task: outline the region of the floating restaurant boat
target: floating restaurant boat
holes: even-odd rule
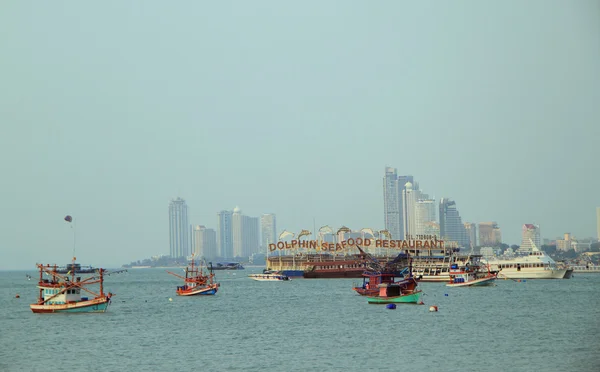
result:
[[[106,311],[113,295],[112,293],[104,293],[103,285],[105,270],[101,268],[96,269],[96,274],[87,278],[77,277],[75,271],[65,275],[59,273],[57,264],[52,266],[48,265],[37,264],[40,273],[38,285],[39,291],[38,299],[36,303],[29,306],[34,313],[71,313],[102,312]],[[88,288],[94,284],[99,284],[99,292],[94,292]],[[81,296],[87,292],[88,296]],[[43,278],[45,274],[48,278]]]
[[[258,281],[289,281],[290,279],[288,276],[280,272],[276,271],[264,270],[263,273],[252,274],[248,275],[251,279]]]
[[[334,252],[296,247],[292,244],[293,254],[289,254],[290,249],[281,250],[278,255],[269,255],[266,260],[267,268],[279,271],[291,277],[301,275],[305,278],[362,278],[370,259],[358,248],[372,249],[372,245],[361,245],[351,242],[344,241],[338,245],[343,244],[344,248]],[[458,247],[446,247],[441,240],[434,239],[426,241],[420,240],[411,241],[393,240],[376,240],[379,254],[371,254],[375,259],[384,264],[393,260],[396,256],[395,252],[400,252],[410,256],[412,261],[412,272],[416,279],[423,282],[442,282],[446,283],[450,281],[450,266],[455,263],[463,266],[469,262],[471,255],[463,254]],[[381,254],[382,249],[387,249],[387,253]],[[271,249],[275,249],[275,245],[271,245]],[[318,247],[320,242],[313,245]]]
[[[477,265],[477,258],[481,256],[474,256],[472,260],[472,264],[461,267],[457,264],[452,264],[450,271],[450,282],[445,285],[451,287],[483,286],[488,286],[493,284],[497,277],[497,272],[491,272],[481,266]]]
[[[192,256],[190,265],[185,268],[185,276],[183,276],[167,271],[168,273],[184,280],[184,284],[181,286],[177,286],[176,295],[181,296],[210,295],[215,295],[220,287],[220,283],[216,282],[215,283],[212,263],[208,274],[204,273],[202,266],[196,266],[195,261]]]

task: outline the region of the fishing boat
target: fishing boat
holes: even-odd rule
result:
[[[396,280],[396,275],[389,273],[381,273],[365,272],[363,275],[363,281],[362,285],[356,285],[352,288],[360,295],[365,296],[375,296],[379,294],[381,284],[396,284],[401,287],[401,291],[406,292],[414,291],[417,285],[417,281],[412,277],[403,278],[400,280]]]
[[[196,266],[193,256],[190,263],[185,269],[185,276],[182,276],[169,271],[167,271],[168,273],[184,280],[184,284],[181,286],[177,286],[176,293],[179,296],[211,295],[215,295],[220,287],[220,283],[216,282],[215,283],[213,269],[211,264],[208,274],[205,274],[202,266]]]
[[[412,290],[404,289],[400,283],[383,283],[379,285],[379,294],[375,296],[368,296],[367,300],[369,304],[379,304],[402,303],[418,303],[423,291],[414,289]]]
[[[493,284],[497,277],[497,273],[486,270],[479,266],[472,266],[466,265],[461,267],[457,264],[452,264],[450,270],[450,281],[445,286],[452,287],[483,286],[488,286]],[[474,262],[476,262],[475,258]]]
[[[263,273],[252,274],[248,275],[251,279],[258,281],[287,281],[291,280],[288,276],[280,272],[276,271],[265,270]]]
[[[361,253],[368,260],[364,265],[368,268],[362,273],[363,279],[362,285],[354,285],[353,289],[360,295],[369,296],[376,296],[380,291],[380,284],[396,284],[400,286],[402,292],[413,292],[418,284],[412,274],[412,268],[411,261],[408,255],[404,253],[398,254],[394,260],[382,262],[372,255],[357,247]],[[395,278],[401,278],[399,281]]]
[[[104,312],[106,311],[111,301],[112,293],[104,293],[103,283],[105,274],[105,270],[101,268],[96,269],[95,275],[84,278],[78,275],[73,271],[64,275],[59,273],[57,265],[49,265],[36,264],[39,271],[39,281],[37,287],[39,290],[39,295],[36,303],[29,306],[34,313],[71,313]],[[88,287],[95,284],[99,284],[99,292],[93,291]]]

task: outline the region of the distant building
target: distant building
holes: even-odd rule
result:
[[[190,248],[189,237],[188,211],[186,201],[179,197],[176,199],[170,201],[169,208],[169,225],[170,247],[170,254],[171,258],[188,257]]]
[[[263,214],[260,219],[261,229],[261,243],[262,251],[266,252],[268,248],[268,244],[277,243],[277,239],[276,218],[275,214]]]
[[[440,234],[443,240],[447,242],[455,242],[462,247],[469,247],[470,245],[466,232],[459,213],[456,207],[456,203],[448,198],[441,198],[439,206],[439,216]]]
[[[217,242],[218,256],[227,259],[231,259],[234,257],[233,244],[232,216],[232,212],[224,210],[218,213],[217,232]]]
[[[428,235],[432,235],[436,237],[441,240],[440,230],[440,226],[437,222],[433,221],[432,221],[424,223],[424,227],[423,234]]]
[[[404,237],[405,239],[410,236],[414,239],[414,235],[416,235],[416,227],[415,214],[416,204],[419,198],[420,193],[418,189],[413,188],[413,184],[411,182],[407,182],[404,186],[404,190],[402,190],[402,214]]]
[[[426,224],[429,222],[436,222],[436,205],[434,199],[424,198],[426,199],[419,199],[415,205],[415,234],[422,235],[426,234]],[[424,197],[423,193],[421,196]]]
[[[479,236],[479,246],[499,246],[502,242],[501,231],[496,222],[482,222],[478,224]]]
[[[201,225],[199,225],[194,227],[194,253],[196,257],[202,257],[208,259],[215,258],[219,256],[217,248],[217,235],[214,229],[207,228]]]
[[[570,233],[566,233],[563,235],[563,239],[558,239],[556,240],[556,244],[557,250],[564,251],[568,251],[574,248],[572,247],[573,239]]]
[[[477,235],[477,225],[474,223],[473,223],[468,222],[464,223],[465,230],[469,241],[470,248],[472,248],[478,246]]]
[[[517,252],[520,253],[527,253],[531,251],[533,247],[532,243],[539,249],[541,249],[541,238],[540,229],[539,225],[531,224],[524,224],[522,228],[522,241],[520,246]]]
[[[259,226],[258,217],[254,217],[244,216],[240,208],[236,207],[233,211],[232,216],[233,253],[233,257],[249,257],[253,254],[259,252]]]
[[[413,181],[413,176],[398,176],[396,168],[386,167],[383,182],[384,210],[384,215],[385,229],[389,231],[392,236],[392,239],[404,239],[405,234],[404,227],[403,208],[402,193],[404,189],[404,185],[409,182],[413,184],[413,189],[418,189],[418,185],[415,185]]]

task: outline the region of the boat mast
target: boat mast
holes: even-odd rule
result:
[[[100,296],[102,297],[104,296],[103,289],[103,273],[104,269],[102,268],[100,268],[99,271],[100,279],[99,277],[100,283]]]

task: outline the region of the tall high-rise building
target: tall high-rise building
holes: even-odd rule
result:
[[[402,190],[402,217],[403,223],[404,239],[410,236],[413,240],[416,234],[416,229],[415,212],[416,204],[419,198],[419,191],[413,188],[413,184],[411,182],[407,182],[404,186],[404,190]]]
[[[437,221],[436,216],[436,209],[435,200],[433,199],[424,198],[417,201],[415,205],[415,234],[420,235],[432,235],[426,233],[426,223],[433,221]],[[423,193],[421,197],[426,197]]]
[[[443,198],[440,200],[439,209],[440,233],[443,240],[450,242],[456,242],[459,246],[466,247],[470,246],[466,232],[459,213],[456,207],[456,203],[448,198]]]
[[[240,208],[236,207],[233,211],[232,218],[233,251],[234,257],[248,257],[255,253],[259,253],[259,221],[258,217],[254,217],[244,216]]]
[[[388,230],[394,239],[401,239],[403,236],[403,229],[401,223],[400,195],[399,191],[398,182],[397,170],[393,168],[387,167],[385,171],[385,175],[383,181],[384,207],[384,215],[385,229]]]
[[[263,214],[260,219],[261,229],[261,246],[263,252],[267,252],[268,244],[273,244],[277,242],[276,218],[275,214]]]
[[[405,234],[404,229],[403,207],[402,196],[402,192],[406,183],[410,182],[413,186],[413,189],[418,189],[418,185],[413,182],[413,176],[398,176],[396,168],[386,167],[383,182],[384,210],[384,217],[385,229],[389,231],[392,236],[392,239],[404,239]]]
[[[233,241],[232,216],[232,212],[224,210],[218,213],[217,232],[217,243],[218,255],[223,258],[230,259],[234,258]]]
[[[466,233],[468,237],[470,246],[471,248],[474,247],[478,246],[477,235],[477,225],[474,223],[465,222],[467,223],[464,223]]]
[[[497,246],[502,243],[501,235],[501,231],[496,222],[482,222],[478,224],[479,236],[479,245],[483,247],[488,246],[492,247]]]
[[[597,207],[597,237],[600,242],[600,207]]]
[[[170,246],[170,256],[174,258],[183,257],[188,257],[190,248],[189,241],[189,236],[188,211],[186,202],[179,197],[176,199],[170,201],[169,208],[169,224]]]
[[[194,227],[194,253],[196,257],[203,257],[207,259],[212,259],[218,257],[217,246],[216,231],[201,225],[199,225]]]
[[[533,243],[539,250],[541,247],[541,238],[540,229],[539,225],[531,224],[524,224],[522,228],[522,241],[520,246],[517,252],[521,252],[526,253],[531,251],[533,247]]]

